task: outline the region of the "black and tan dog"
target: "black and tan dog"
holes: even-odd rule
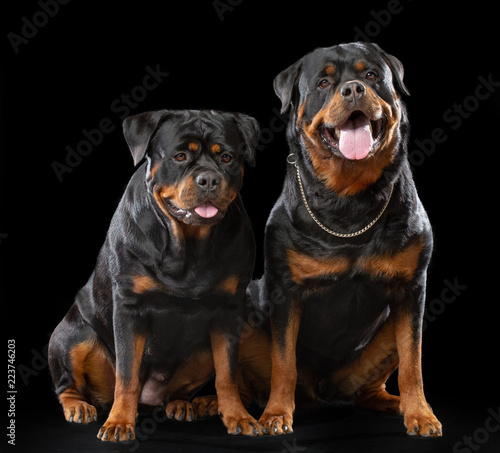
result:
[[[93,273],[88,282],[76,296],[76,301],[52,335],[49,348],[49,363],[57,394],[67,421],[85,423],[97,420],[96,408],[113,404],[108,418],[97,435],[104,441],[124,441],[133,439],[138,403],[149,405],[166,405],[167,417],[191,421],[203,413],[216,414],[217,407],[207,407],[210,401],[188,402],[189,397],[215,374],[220,415],[230,434],[262,434],[262,427],[247,412],[241,402],[235,380],[238,348],[230,346],[238,330],[237,318],[244,312],[246,287],[251,278],[254,264],[254,241],[251,226],[239,195],[245,160],[252,164],[259,131],[256,121],[247,115],[204,111],[157,111],[130,117],[124,121],[124,134],[136,165],[145,157],[147,161],[136,171],[128,185],[116,211]]]
[[[244,335],[240,350],[239,378],[242,397],[246,403],[255,394],[269,400],[260,421],[271,434],[291,433],[296,396],[307,401],[326,402],[348,398],[363,408],[403,414],[408,434],[426,436],[441,436],[442,428],[424,397],[421,368],[421,343],[427,267],[430,259],[433,239],[430,224],[417,194],[407,159],[408,119],[401,96],[409,94],[403,82],[403,67],[399,60],[372,44],[352,43],[314,50],[278,75],[274,83],[284,111],[291,110],[287,134],[290,147],[289,166],[282,193],[272,211],[267,224],[265,246],[265,273],[262,279],[250,284],[250,319],[270,318],[270,322]],[[385,389],[385,381],[399,365],[399,396],[390,395]]]

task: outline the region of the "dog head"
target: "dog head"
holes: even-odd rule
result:
[[[256,119],[243,114],[208,111],[162,111],[148,112],[126,118],[123,125],[124,134],[136,165],[146,157],[147,161],[146,178],[148,189],[165,215],[182,223],[195,226],[212,225],[220,221],[237,195],[242,185],[245,159],[250,165],[255,165],[254,152],[259,136],[259,128]]]
[[[311,161],[318,176],[329,188],[342,194],[351,195],[360,191],[379,178],[383,169],[393,161],[402,137],[401,126],[407,119],[400,96],[409,94],[403,82],[403,67],[399,60],[383,51],[376,44],[360,43],[350,43],[316,50],[302,58],[277,76],[274,81],[275,90],[282,102],[282,112],[292,108],[291,127],[299,134],[303,148],[307,149]]]

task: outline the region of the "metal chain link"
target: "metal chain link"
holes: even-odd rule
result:
[[[388,198],[382,209],[375,219],[373,219],[370,223],[360,230],[356,231],[356,232],[344,234],[335,232],[329,229],[320,222],[315,216],[310,208],[306,199],[305,193],[302,182],[299,169],[296,160],[292,161],[290,159],[293,153],[286,158],[288,163],[295,166],[297,171],[297,177],[302,198],[305,206],[309,214],[318,226],[331,235],[342,238],[349,238],[357,236],[362,234],[368,230],[378,221],[385,211],[391,199],[393,191],[393,185],[391,185],[391,190]]]

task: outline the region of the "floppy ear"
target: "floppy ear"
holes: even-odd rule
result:
[[[376,44],[372,44],[381,54],[383,58],[389,66],[393,75],[396,81],[397,86],[402,93],[408,96],[411,96],[403,81],[404,69],[402,64],[399,59],[385,52]]]
[[[154,133],[167,116],[168,112],[167,110],[161,110],[159,111],[147,112],[126,118],[123,123],[123,131],[125,139],[130,149],[135,167],[144,158],[150,142],[150,140]]]
[[[244,114],[238,113],[233,113],[239,130],[243,136],[245,145],[244,155],[245,159],[249,164],[251,166],[255,166],[255,149],[259,139],[260,135],[260,128],[258,123],[256,119],[250,116]]]
[[[275,92],[280,99],[282,103],[281,113],[286,112],[293,100],[292,98],[297,87],[298,80],[302,67],[303,59],[301,59],[277,75],[273,82]]]

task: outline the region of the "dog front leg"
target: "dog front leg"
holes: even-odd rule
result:
[[[229,434],[258,435],[264,434],[264,430],[260,423],[249,414],[243,405],[240,396],[236,379],[236,372],[238,349],[239,344],[234,344],[231,340],[234,336],[229,336],[227,331],[216,328],[212,328],[210,332],[210,336],[216,374],[215,384],[217,395],[219,415],[227,429]]]
[[[435,416],[424,395],[421,361],[422,329],[422,321],[418,311],[402,311],[396,313],[395,330],[396,342],[399,359],[399,370],[398,379],[401,401],[400,408],[404,416],[404,421],[408,435],[418,435],[426,437],[437,437],[442,435],[442,425]]]
[[[135,425],[140,388],[139,373],[146,341],[146,336],[142,329],[138,329],[136,317],[132,314],[117,314],[115,309],[114,326],[116,361],[116,381],[114,393],[114,401],[109,416],[97,435],[98,438],[104,441],[129,441],[135,439]]]
[[[271,318],[272,342],[271,351],[272,366],[271,377],[271,389],[269,399],[264,412],[259,420],[270,435],[293,433],[293,413],[295,409],[295,390],[297,379],[296,356],[296,345],[300,322],[301,312],[297,304],[284,304],[275,306],[275,310]]]

